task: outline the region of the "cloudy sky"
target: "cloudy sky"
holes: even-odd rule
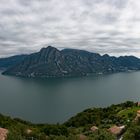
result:
[[[65,48],[72,48],[83,49],[103,54],[106,53],[117,56],[122,55],[135,55],[140,57],[140,0],[0,0],[0,57],[10,56],[15,54],[28,53],[34,52],[39,50],[43,46],[51,45],[56,47],[60,49]]]

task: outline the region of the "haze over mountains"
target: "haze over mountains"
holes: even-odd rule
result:
[[[118,57],[112,57],[106,54],[106,55],[101,56],[100,54],[88,52],[88,51],[72,49],[64,49],[60,51],[60,50],[51,46],[46,47],[48,48],[42,48],[39,52],[30,54],[31,55],[24,55],[12,57],[8,58],[8,62],[6,66],[7,70],[3,72],[3,74],[19,76],[26,77],[64,77],[79,76],[88,75],[93,73],[97,74],[110,73],[119,72],[123,72],[131,70],[140,70],[140,59],[133,56],[123,56],[116,58]],[[3,62],[0,58],[0,65],[1,67]],[[13,62],[14,63],[10,63],[9,61]],[[13,58],[18,58],[14,60]],[[9,63],[11,65],[7,66]],[[4,60],[7,61],[7,59]]]

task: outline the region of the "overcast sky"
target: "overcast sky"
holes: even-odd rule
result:
[[[0,0],[0,57],[10,56],[16,54],[30,53],[37,51],[42,47],[50,45],[54,46],[60,49],[65,48],[70,48],[83,49],[103,54],[107,53],[111,55],[135,55],[140,57],[140,0]]]

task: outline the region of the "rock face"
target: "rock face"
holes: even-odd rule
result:
[[[15,66],[12,67],[6,70],[3,74],[13,75],[27,77],[63,77],[78,76],[87,75],[93,73],[100,73],[98,74],[106,73],[110,73],[127,71],[132,70],[140,70],[140,59],[137,58],[133,56],[115,57],[111,57],[108,55],[104,55],[102,56],[96,53],[93,53],[81,50],[71,49],[67,49],[61,50],[61,51],[53,47],[49,46],[46,48],[42,48],[39,52],[26,56],[25,59]]]

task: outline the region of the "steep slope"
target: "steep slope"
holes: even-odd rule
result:
[[[116,57],[111,57],[108,55],[104,55],[102,56],[96,53],[93,53],[81,50],[71,49],[65,49],[61,51],[53,47],[49,46],[46,48],[42,48],[39,52],[29,55],[20,63],[15,66],[10,68],[2,74],[4,74],[13,75],[27,77],[61,77],[76,76],[80,76],[89,74],[94,73],[109,73],[126,71],[131,70],[140,70],[140,59],[137,58],[132,56]]]

